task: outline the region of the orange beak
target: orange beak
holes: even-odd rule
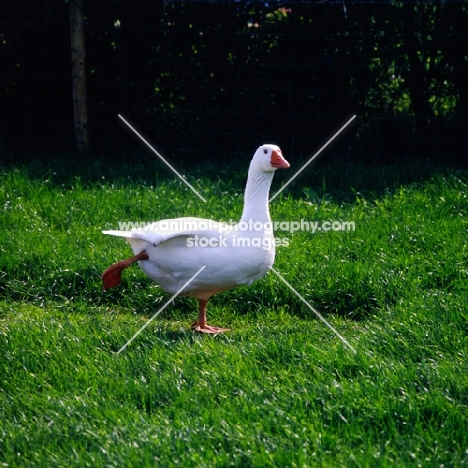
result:
[[[271,161],[271,166],[278,169],[279,168],[286,169],[290,167],[290,165],[284,158],[282,154],[281,150],[273,150],[272,152]]]

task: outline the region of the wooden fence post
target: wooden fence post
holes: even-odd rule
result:
[[[86,152],[88,148],[87,107],[87,94],[86,81],[85,58],[84,23],[83,4],[83,0],[70,0],[70,28],[71,50],[72,78],[73,100],[75,139],[79,152]]]

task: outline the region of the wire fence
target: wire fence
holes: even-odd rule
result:
[[[141,131],[156,147],[171,154],[223,156],[249,154],[257,145],[267,141],[278,143],[289,154],[310,154],[352,115],[357,114],[356,121],[329,150],[334,157],[386,160],[419,157],[466,161],[468,152],[467,120],[468,104],[468,1],[431,2],[359,1],[334,1],[250,2],[101,0],[97,2],[84,2],[85,64],[87,87],[87,127],[90,149],[101,152],[130,151],[140,145],[117,117],[120,113]],[[62,151],[75,147],[69,8],[68,2],[31,1],[29,9],[14,0],[0,2],[0,153],[4,155],[28,151]]]

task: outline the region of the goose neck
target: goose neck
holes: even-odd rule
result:
[[[271,221],[269,211],[269,205],[268,201],[269,191],[273,177],[274,172],[267,172],[249,171],[249,174],[245,191],[244,204],[244,208],[241,221],[254,221],[267,222]]]

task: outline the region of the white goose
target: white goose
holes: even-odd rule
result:
[[[102,276],[104,290],[120,284],[121,274],[124,269],[137,261],[145,274],[159,285],[168,293],[175,294],[204,266],[205,267],[179,294],[199,299],[199,318],[191,325],[196,331],[215,334],[229,330],[206,324],[206,307],[208,299],[213,295],[243,285],[249,285],[266,274],[274,263],[275,247],[268,204],[269,189],[276,169],[290,167],[289,163],[283,158],[280,148],[275,145],[266,144],[258,148],[250,164],[245,192],[243,213],[240,221],[235,225],[229,225],[205,219],[187,217],[159,221],[148,226],[144,229],[125,231],[103,231],[103,233],[123,237],[129,242],[135,255],[129,259],[116,263],[105,270]]]

